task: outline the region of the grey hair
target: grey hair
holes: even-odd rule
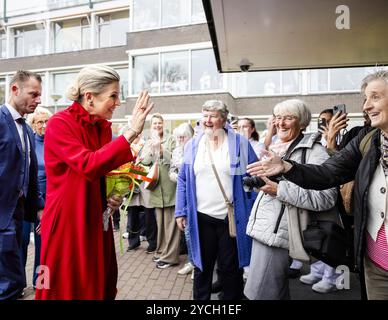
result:
[[[361,87],[361,91],[364,92],[369,83],[376,80],[384,81],[388,86],[388,70],[380,70],[366,76],[362,81]]]
[[[180,136],[184,136],[188,138],[192,138],[194,134],[194,130],[190,124],[188,123],[183,123],[178,126],[178,127],[174,129],[173,133],[176,138],[177,138]]]
[[[208,100],[203,104],[202,109],[202,111],[219,111],[221,115],[222,119],[226,120],[228,116],[229,112],[229,111],[227,108],[226,104],[219,100]]]
[[[112,68],[107,66],[99,65],[91,65],[85,67],[81,69],[77,76],[72,85],[67,88],[66,96],[69,100],[81,102],[83,95],[88,91],[97,94],[101,93],[105,87],[117,81],[118,82],[120,81],[120,77],[116,71]]]
[[[294,116],[298,118],[301,128],[303,129],[307,128],[310,123],[311,119],[311,113],[310,111],[302,100],[296,99],[289,99],[281,102],[276,105],[275,106],[273,110],[274,115],[277,115],[281,113],[287,113]]]
[[[47,114],[49,118],[50,117],[53,115],[51,111],[46,108],[39,106],[38,106],[33,113],[29,114],[28,114],[27,118],[27,122],[30,126],[34,123],[36,115]]]

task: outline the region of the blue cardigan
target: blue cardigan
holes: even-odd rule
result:
[[[231,169],[231,173],[233,176],[233,196],[237,234],[237,243],[239,263],[240,268],[249,265],[250,261],[251,247],[251,238],[246,235],[246,228],[251,209],[256,198],[257,194],[253,192],[244,192],[242,184],[242,179],[246,174],[246,168],[247,164],[257,161],[256,155],[248,140],[230,129],[227,130]],[[188,142],[185,147],[183,163],[180,169],[177,180],[175,217],[186,217],[186,227],[189,228],[191,252],[194,265],[203,271],[198,230],[196,187],[194,168],[194,163],[198,148],[199,142],[203,135],[201,132],[198,136]]]

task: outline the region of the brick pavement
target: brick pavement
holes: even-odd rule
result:
[[[119,271],[117,285],[118,289],[117,300],[188,300],[192,299],[192,285],[191,274],[187,275],[178,275],[177,271],[183,266],[186,261],[187,255],[180,255],[180,265],[163,270],[157,269],[152,259],[152,254],[145,254],[148,243],[143,240],[139,249],[131,252],[126,252],[127,245],[127,240],[123,238],[124,254],[120,253],[119,231],[114,233]],[[291,299],[296,300],[360,300],[360,286],[355,274],[351,274],[350,281],[350,290],[343,290],[328,294],[319,294],[311,290],[311,286],[301,284],[298,279],[290,279],[290,289]],[[27,286],[23,300],[30,300],[34,299],[34,291],[32,287],[32,271],[34,250],[33,245],[29,245],[28,257],[26,270],[27,274]],[[309,273],[309,269],[307,265],[303,266],[303,274]],[[217,300],[217,294],[212,294],[211,300]]]
[[[117,300],[188,300],[192,299],[192,285],[191,274],[187,275],[178,275],[177,272],[183,266],[186,261],[187,255],[180,255],[180,264],[163,270],[155,268],[155,264],[152,260],[153,254],[146,254],[146,249],[148,245],[147,241],[143,241],[137,251],[126,252],[128,245],[126,239],[123,239],[124,254],[120,254],[119,232],[114,232],[115,239],[117,259],[119,271],[117,288],[118,288]],[[30,243],[28,250],[28,257],[26,269],[27,275],[27,287],[25,291],[24,300],[30,300],[34,299],[34,291],[32,287],[32,273],[34,254],[34,246]]]

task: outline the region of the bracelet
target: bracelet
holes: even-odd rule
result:
[[[136,131],[136,130],[131,127],[130,127],[127,129],[135,133],[136,136],[138,136],[141,132]]]

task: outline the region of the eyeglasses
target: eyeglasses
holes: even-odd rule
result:
[[[45,124],[47,124],[48,120],[43,120],[45,121],[41,120],[39,121],[37,121],[36,124],[42,126]]]
[[[290,122],[294,120],[295,119],[297,119],[297,117],[292,115],[286,115],[284,116],[276,115],[274,116],[276,121],[280,121],[284,120],[286,122]]]

